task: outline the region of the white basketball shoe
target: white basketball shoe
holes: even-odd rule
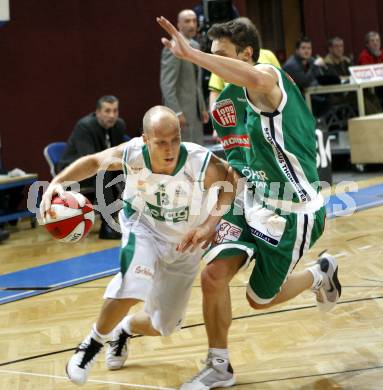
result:
[[[96,358],[103,348],[103,344],[99,342],[94,338],[93,338],[91,333],[80,343],[75,352],[68,362],[66,367],[66,371],[67,375],[72,382],[78,385],[83,385],[87,381],[89,372],[92,366],[95,362]]]
[[[124,364],[127,359],[128,355],[128,341],[131,336],[121,328],[117,328],[113,335],[112,340],[107,342],[108,346],[106,353],[105,359],[106,367],[110,370],[117,370],[123,367]]]
[[[339,299],[341,295],[341,285],[338,278],[338,266],[336,261],[334,257],[325,252],[320,255],[318,260],[314,266],[319,272],[322,276],[322,282],[317,286],[312,289],[316,296],[318,310],[326,312],[330,310],[335,306]]]
[[[229,360],[220,357],[214,356],[208,356],[208,357],[205,363],[206,365],[199,373],[181,386],[179,390],[207,390],[219,387],[229,387],[235,385],[235,379],[232,367]]]

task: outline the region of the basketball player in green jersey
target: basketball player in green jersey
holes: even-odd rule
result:
[[[231,317],[229,282],[237,272],[252,260],[254,264],[246,295],[249,305],[255,309],[263,309],[288,300],[311,288],[316,295],[318,307],[322,310],[329,310],[335,305],[341,295],[341,287],[337,275],[338,267],[334,258],[323,253],[315,265],[301,272],[292,272],[298,261],[323,233],[325,218],[324,202],[319,190],[316,166],[315,123],[298,89],[288,75],[272,65],[256,64],[259,53],[259,40],[252,26],[237,20],[213,26],[208,33],[212,41],[212,55],[192,49],[169,21],[162,17],[156,20],[173,40],[162,38],[162,43],[171,50],[174,55],[211,71],[230,83],[219,96],[211,113],[214,127],[220,137],[228,161],[244,179],[244,192],[235,199],[236,206],[222,219],[217,232],[216,245],[203,256],[208,264],[201,275],[203,294],[203,310],[209,344],[209,349],[205,367],[193,378],[181,386],[181,390],[203,390],[219,387],[228,387],[236,383],[228,352],[227,340]],[[179,246],[182,251],[189,243]],[[239,215],[242,208],[245,215]]]
[[[86,383],[91,367],[107,342],[106,367],[112,370],[120,369],[128,357],[127,342],[132,334],[152,335],[169,335],[180,328],[194,281],[199,270],[203,249],[199,246],[208,245],[214,237],[220,217],[230,206],[235,196],[235,174],[228,164],[218,159],[206,148],[189,142],[181,143],[179,121],[175,113],[167,107],[157,106],[147,111],[143,119],[143,136],[96,154],[85,156],[74,162],[53,179],[43,196],[40,208],[43,216],[50,211],[51,198],[56,194],[65,197],[62,183],[82,180],[95,175],[100,170],[123,170],[125,183],[123,198],[125,206],[118,215],[122,232],[122,245],[120,254],[121,270],[109,283],[104,295],[105,301],[98,318],[87,336],[80,344],[68,362],[66,369],[69,380],[78,385]],[[145,302],[144,311],[125,316],[137,302]],[[176,250],[181,241],[197,249],[187,253]],[[217,187],[225,190],[220,190],[217,197]],[[226,186],[231,183],[231,190]]]

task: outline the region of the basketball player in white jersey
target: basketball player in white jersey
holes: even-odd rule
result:
[[[127,341],[132,334],[151,335],[168,335],[179,328],[183,319],[193,282],[199,270],[199,262],[203,251],[214,238],[216,226],[224,212],[229,209],[235,194],[236,178],[233,170],[204,147],[191,143],[181,143],[179,122],[174,112],[164,106],[156,106],[147,111],[143,119],[143,136],[102,152],[86,156],[76,161],[54,178],[43,196],[40,208],[42,216],[50,212],[51,198],[57,194],[65,198],[62,182],[80,181],[95,174],[108,163],[108,170],[124,170],[126,183],[123,197],[124,207],[120,212],[120,224],[122,229],[121,270],[108,285],[104,297],[105,301],[98,318],[87,337],[81,342],[65,368],[69,379],[76,384],[85,384],[92,364],[107,342],[106,366],[112,370],[121,368],[127,358]],[[132,306],[143,301],[145,310],[136,314],[126,316]],[[191,251],[183,252],[188,246]],[[219,191],[217,196],[217,183]]]

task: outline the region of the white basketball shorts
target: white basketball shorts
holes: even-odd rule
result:
[[[192,253],[181,253],[176,251],[176,244],[166,242],[158,238],[154,232],[139,222],[128,220],[122,212],[120,212],[120,222],[122,230],[121,269],[127,272],[120,272],[113,278],[107,287],[103,299],[119,299],[130,298],[145,301],[144,309],[151,319],[154,328],[163,335],[168,335],[180,328],[191,292],[192,285],[199,271],[199,265],[203,251],[199,250]]]

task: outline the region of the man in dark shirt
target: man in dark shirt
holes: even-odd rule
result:
[[[324,59],[327,69],[325,73],[331,75],[335,75],[341,77],[350,76],[349,68],[352,64],[350,59],[344,55],[344,43],[342,38],[336,36],[328,39],[328,53]]]
[[[289,57],[283,66],[283,68],[292,78],[302,92],[308,87],[318,85],[317,77],[323,75],[325,68],[325,64],[322,57],[314,58],[312,56],[312,44],[310,38],[306,37],[301,37],[296,43],[296,49],[295,53]],[[328,110],[329,106],[326,96],[320,95],[315,95],[312,99],[313,110],[314,116],[321,116]]]
[[[61,171],[73,162],[83,156],[99,152],[111,147],[116,146],[126,141],[126,126],[124,121],[119,116],[119,102],[116,97],[109,95],[100,98],[97,102],[96,111],[80,119],[77,123],[68,141],[67,145],[57,166],[57,170]],[[108,187],[107,184],[113,180],[117,175],[110,171],[105,171],[103,179],[103,194],[104,192],[105,205],[109,205],[115,201],[120,195],[119,187],[115,185]],[[101,212],[102,222],[100,233],[100,238],[109,239],[116,239],[120,238],[120,234],[113,229],[105,220],[105,214]],[[92,187],[96,189],[96,177],[81,182],[81,187]]]
[[[283,66],[283,68],[293,79],[301,91],[306,88],[318,84],[316,77],[322,74],[323,69],[325,66],[323,59],[319,57],[315,59],[312,56],[312,47],[311,40],[307,37],[303,37],[296,42],[296,49],[295,53],[289,57]]]

